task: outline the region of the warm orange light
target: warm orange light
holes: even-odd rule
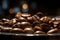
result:
[[[27,5],[26,3],[22,5],[23,10],[24,9],[28,9],[28,3]]]
[[[10,14],[13,14],[14,12],[13,8],[10,8],[9,11]]]

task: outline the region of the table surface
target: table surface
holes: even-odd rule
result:
[[[56,33],[52,34],[22,34],[14,33],[10,33],[0,32],[1,35],[10,35],[21,36],[60,36],[60,34]]]

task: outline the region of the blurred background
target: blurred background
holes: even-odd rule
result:
[[[31,14],[32,15],[36,14],[37,12],[41,12],[45,14],[43,15],[54,16],[59,16],[60,14],[60,5],[59,7],[60,3],[59,1],[55,1],[49,0],[51,1],[47,0],[43,1],[45,0],[0,0],[0,18],[5,17],[14,17],[14,15],[18,12],[26,13],[27,12]]]

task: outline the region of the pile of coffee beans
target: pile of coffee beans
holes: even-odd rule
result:
[[[26,13],[20,14],[22,13],[17,13],[15,17],[15,18],[10,19],[4,18],[3,17],[0,21],[0,32],[14,33],[18,33],[21,34],[19,33],[26,34],[47,34],[60,33],[60,16],[59,18],[57,17],[52,18],[48,16],[44,16],[42,13],[38,13],[32,16],[31,15],[31,14]]]

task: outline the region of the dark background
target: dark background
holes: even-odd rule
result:
[[[15,7],[13,6],[17,6],[21,8],[19,9],[23,9],[21,7],[21,2],[24,1],[26,1],[29,6],[29,13],[33,15],[37,13],[37,12],[41,12],[47,15],[52,16],[56,16],[60,15],[60,1],[50,0],[8,0],[8,9],[3,9],[2,7],[2,13],[3,11],[2,15],[3,14],[2,16],[5,16],[3,17],[8,16],[10,15],[8,11],[9,9]],[[33,11],[33,8],[31,8],[31,2],[35,2],[36,3],[36,7]],[[0,5],[2,5],[2,0],[0,0]]]

